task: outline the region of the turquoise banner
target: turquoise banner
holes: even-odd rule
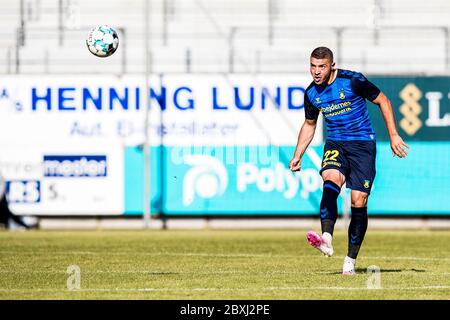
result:
[[[320,202],[322,184],[318,168],[308,156],[304,156],[302,173],[293,175],[287,167],[294,148],[273,146],[235,147],[216,146],[214,147],[167,147],[151,148],[151,177],[152,211],[173,215],[194,215],[237,214],[241,215],[278,214],[294,215],[314,213]],[[143,158],[142,149],[128,148],[125,154],[125,214],[141,214],[143,206]],[[315,160],[322,151],[322,147],[315,147],[309,151]]]
[[[235,147],[216,146],[212,147],[151,147],[151,179],[152,213],[181,216],[186,215],[318,215],[322,191],[322,181],[319,173],[320,161],[323,151],[323,146],[309,148],[303,159],[301,172],[293,174],[289,171],[288,164],[294,150],[294,146],[255,146]],[[377,147],[377,174],[369,201],[369,214],[418,215],[450,214],[450,208],[447,203],[450,193],[450,142],[411,142],[410,155],[406,159],[393,158],[388,142],[378,142]],[[130,215],[142,214],[143,204],[143,153],[141,149],[128,148],[125,153],[125,214]],[[341,193],[338,205],[341,215],[344,205],[343,196],[350,194],[348,189]]]
[[[425,143],[413,142],[409,143],[411,148],[407,157],[402,159],[392,156],[389,142],[377,143],[377,172],[368,207],[372,214],[400,214],[404,215],[415,214],[419,215],[440,214],[450,214],[450,207],[449,203],[450,197],[450,142],[429,142]]]

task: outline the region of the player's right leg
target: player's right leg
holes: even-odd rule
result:
[[[334,230],[334,226],[337,219],[338,212],[337,205],[337,200],[342,186],[345,181],[344,175],[339,171],[335,169],[328,169],[322,172],[323,182],[324,180],[322,199],[320,205],[320,213],[322,236],[312,230],[307,233],[307,238],[310,245],[317,249],[325,255],[329,257],[333,255],[334,252],[332,244],[332,238]]]
[[[342,186],[345,181],[345,176],[339,170],[330,168],[322,171],[323,185],[323,192],[321,201],[320,206],[320,211],[321,225],[322,233],[328,233],[331,235],[333,235],[335,223],[337,219],[338,213],[337,200],[341,190]]]
[[[345,181],[345,175],[348,169],[348,162],[344,156],[339,142],[327,140],[324,147],[324,151],[322,163],[322,168],[320,171],[324,182],[323,187],[323,192],[320,207],[320,213],[322,236],[313,231],[307,232],[307,239],[310,245],[316,248],[327,256],[333,255],[332,239],[334,228],[338,213],[337,206],[337,199],[340,193],[341,188]]]

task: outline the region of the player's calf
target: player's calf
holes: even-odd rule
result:
[[[320,213],[321,225],[322,233],[328,233],[331,235],[333,235],[335,223],[337,219],[338,212],[337,205],[337,199],[342,188],[331,180],[325,180],[323,186],[323,192],[321,201],[320,206]]]
[[[348,251],[347,255],[344,260],[343,269],[343,275],[351,275],[355,274],[355,269],[356,259],[358,255],[361,245],[364,239],[368,224],[367,207],[351,207],[352,216],[348,231]]]
[[[367,207],[358,208],[352,207],[351,210],[352,213],[351,220],[348,231],[348,251],[347,256],[353,259],[357,258],[360,248],[365,236],[367,230],[368,222]]]

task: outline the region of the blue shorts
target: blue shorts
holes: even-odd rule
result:
[[[324,152],[320,174],[327,169],[336,169],[344,175],[346,180],[346,186],[351,189],[361,191],[370,194],[372,186],[376,173],[375,163],[376,157],[376,143],[373,141],[337,141],[327,140],[324,147]]]

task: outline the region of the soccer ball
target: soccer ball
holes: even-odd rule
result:
[[[90,52],[98,57],[106,57],[110,56],[117,50],[119,42],[118,34],[112,27],[105,25],[100,25],[95,27],[89,32],[86,42],[88,48]]]

